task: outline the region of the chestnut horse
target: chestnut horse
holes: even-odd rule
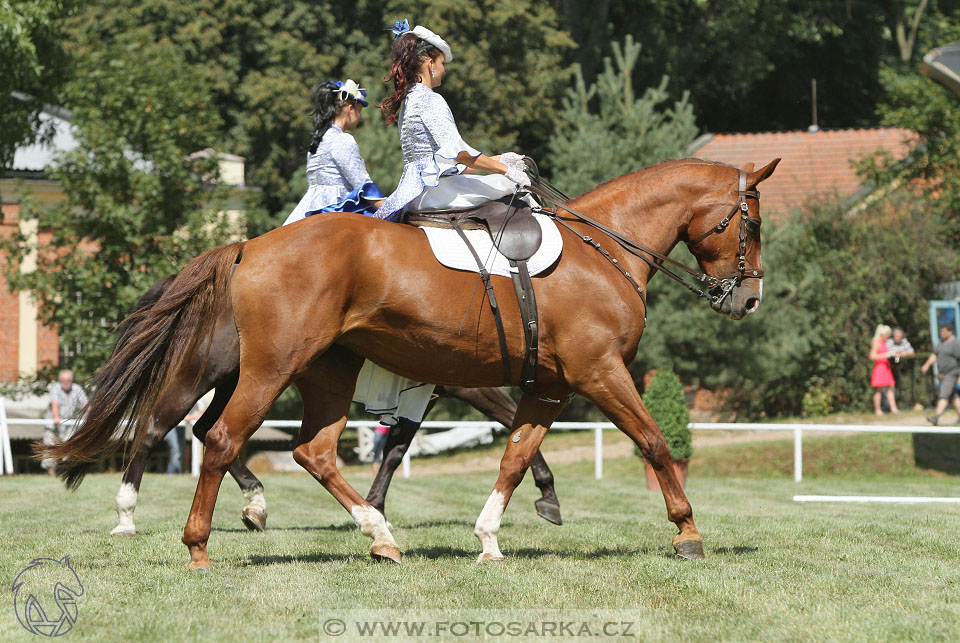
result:
[[[498,336],[491,311],[473,298],[477,274],[448,269],[433,260],[425,235],[418,229],[345,212],[272,230],[258,238],[217,248],[191,260],[153,307],[130,320],[130,337],[98,374],[100,385],[75,436],[62,444],[38,449],[47,457],[70,460],[57,469],[69,487],[79,485],[90,463],[117,448],[107,440],[122,426],[120,438],[134,436],[137,447],[165,381],[209,334],[219,316],[233,314],[240,341],[240,368],[235,391],[207,437],[202,469],[182,540],[192,556],[187,569],[210,567],[207,546],[214,507],[222,478],[279,394],[293,381],[304,400],[304,417],[294,457],[342,504],[371,542],[370,555],[400,562],[400,551],[383,516],[346,482],[336,467],[336,444],[345,426],[356,379],[365,357],[411,380],[468,387],[489,387],[503,385]],[[702,540],[661,432],[646,410],[627,367],[634,357],[645,325],[644,287],[659,263],[637,250],[640,246],[662,257],[685,240],[709,282],[724,285],[711,304],[717,311],[737,320],[760,306],[761,288],[758,184],[772,174],[779,160],[750,173],[719,163],[692,159],[662,163],[606,183],[566,204],[595,221],[562,214],[565,246],[559,262],[535,279],[540,320],[538,391],[521,397],[496,483],[474,527],[482,548],[478,561],[503,560],[497,537],[505,507],[567,397],[575,392],[587,398],[636,443],[657,474],[670,521],[677,525],[674,550],[684,558],[703,558]],[[520,374],[525,349],[519,311],[505,305],[502,310],[513,374]],[[492,279],[501,302],[512,296],[512,282],[506,278]],[[739,225],[726,226],[742,208]]]

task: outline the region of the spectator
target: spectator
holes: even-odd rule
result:
[[[43,440],[45,444],[52,445],[70,438],[76,429],[74,423],[66,421],[77,419],[88,402],[87,394],[79,385],[74,383],[74,373],[67,368],[58,373],[58,382],[52,384],[50,388],[50,402],[46,417],[51,421],[45,429]],[[56,475],[55,467],[56,461],[52,459],[43,459],[40,465],[52,475]]]
[[[893,330],[892,337],[886,340],[887,351],[890,357],[890,363],[895,383],[895,398],[897,392],[901,387],[901,375],[900,358],[911,356],[915,354],[913,347],[907,339],[902,328],[896,327]]]
[[[891,327],[880,323],[876,329],[873,339],[869,356],[874,362],[871,379],[871,385],[875,390],[873,397],[874,410],[877,415],[884,415],[881,406],[881,397],[884,393],[892,413],[899,413],[894,396],[894,387],[895,383],[889,361],[886,340],[892,336]]]
[[[199,399],[185,417],[182,423],[167,433],[165,440],[169,449],[169,456],[166,474],[179,474],[184,472],[182,464],[186,430],[188,428],[192,431],[194,423],[200,419],[209,406],[214,394],[215,388]]]
[[[936,362],[940,381],[936,409],[934,415],[926,417],[932,425],[938,425],[939,419],[945,410],[950,399],[953,398],[954,406],[960,417],[960,400],[957,396],[957,381],[960,374],[960,344],[955,340],[953,325],[945,324],[940,327],[939,333],[941,342],[934,348],[934,352],[921,367],[922,372],[926,373],[931,366]]]

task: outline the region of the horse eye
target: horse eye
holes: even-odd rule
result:
[[[751,218],[747,221],[746,228],[749,233],[754,234],[758,233],[760,229],[761,224],[760,220]]]

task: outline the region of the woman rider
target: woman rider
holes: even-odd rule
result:
[[[372,181],[355,140],[349,132],[355,130],[360,122],[362,108],[368,105],[365,91],[352,80],[343,81],[324,81],[316,85],[311,96],[313,107],[313,132],[307,156],[308,191],[285,221],[286,225],[318,213],[340,211],[371,213],[381,204],[384,196]]]
[[[410,30],[408,21],[400,21],[393,26],[395,38],[391,51],[392,71],[386,78],[393,81],[395,92],[380,106],[388,125],[397,122],[405,165],[396,191],[389,196],[373,216],[397,221],[405,211],[468,207],[512,195],[518,186],[530,185],[520,155],[509,153],[490,158],[463,141],[449,107],[443,97],[433,91],[442,83],[445,72],[444,64],[453,59],[450,47],[443,39],[428,29],[418,26]],[[486,176],[465,174],[471,170],[496,173]]]
[[[393,29],[395,39],[391,49],[392,71],[386,78],[393,81],[395,91],[381,106],[387,125],[397,122],[404,159],[404,169],[397,188],[372,216],[395,221],[401,220],[403,212],[432,209],[469,207],[514,194],[518,185],[529,185],[521,157],[513,152],[489,158],[463,141],[446,101],[432,90],[441,84],[445,72],[444,63],[453,59],[449,44],[422,25],[410,30],[408,21],[396,22]],[[434,387],[395,375],[368,361],[359,374],[354,401],[364,403],[368,412],[381,414],[381,423],[391,425],[403,420],[420,422]],[[489,175],[466,175],[471,170],[497,173]]]

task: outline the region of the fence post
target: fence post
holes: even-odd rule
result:
[[[0,450],[3,450],[0,454],[0,474],[7,474],[11,475],[14,473],[9,431],[4,398],[0,397]]]
[[[199,477],[201,469],[204,445],[200,440],[195,437],[191,430],[191,473],[193,477]]]
[[[795,482],[802,482],[802,429],[794,429],[794,474]]]
[[[411,476],[410,454],[409,449],[404,455],[402,459],[402,470],[403,478],[410,478]]]
[[[595,436],[595,480],[601,480],[603,476],[603,429],[601,424],[596,424],[594,428]]]

